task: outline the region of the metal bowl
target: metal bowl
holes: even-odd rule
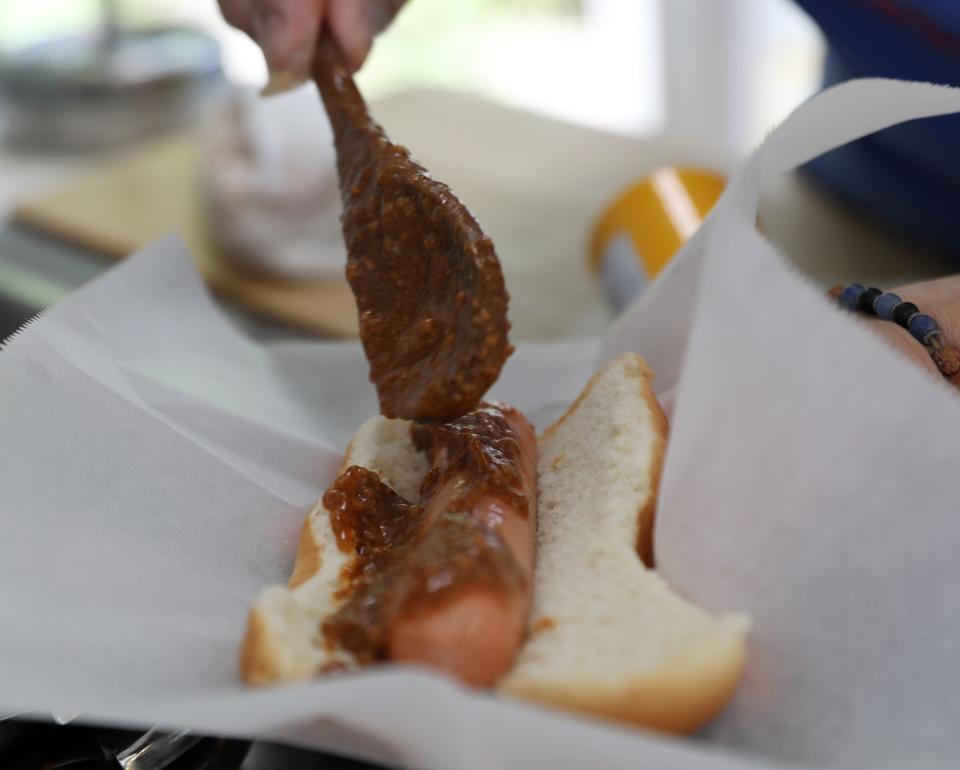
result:
[[[188,28],[170,26],[59,38],[26,47],[0,60],[0,98],[7,142],[15,145],[51,149],[96,149],[111,146],[149,133],[192,123],[207,102],[224,87],[219,45],[205,33]]]

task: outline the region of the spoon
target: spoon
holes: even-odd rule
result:
[[[467,209],[446,185],[432,178],[405,148],[390,141],[381,127],[373,121],[336,43],[324,34],[317,45],[313,73],[333,128],[343,210],[341,221],[347,249],[346,275],[358,305],[360,335],[384,417],[447,422],[475,408],[497,377],[512,348],[508,341],[507,294],[494,246]]]

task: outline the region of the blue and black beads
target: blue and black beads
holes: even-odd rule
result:
[[[935,320],[931,316],[921,313],[915,303],[903,301],[897,294],[884,292],[876,287],[867,288],[859,284],[850,284],[841,290],[838,297],[840,303],[849,310],[874,315],[882,319],[895,322],[910,332],[913,337],[926,346],[935,346],[940,342],[941,332]]]

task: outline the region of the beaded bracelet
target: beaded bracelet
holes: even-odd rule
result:
[[[926,347],[941,374],[960,388],[960,349],[945,342],[943,335],[935,319],[929,315],[921,313],[914,303],[902,300],[897,294],[886,292],[874,287],[866,288],[859,284],[842,285],[838,284],[827,293],[849,310],[875,316],[881,319],[894,322],[907,330],[915,339]]]

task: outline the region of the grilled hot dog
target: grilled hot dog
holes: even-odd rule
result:
[[[369,470],[351,466],[330,487],[323,499],[341,550],[351,558],[342,573],[341,607],[322,624],[327,645],[348,651],[360,662],[388,659],[423,663],[448,671],[468,683],[490,686],[508,670],[522,641],[530,604],[536,525],[536,440],[531,424],[515,408],[488,403],[451,423],[411,426],[413,442],[429,459],[430,467],[421,484],[417,502],[404,500]]]
[[[649,384],[649,373],[641,357],[627,353],[600,371],[564,416],[534,441],[533,431],[520,412],[492,404],[448,424],[423,426],[376,417],[359,430],[346,453],[345,470],[307,517],[290,585],[265,589],[250,614],[239,665],[246,682],[258,684],[300,680],[377,661],[419,662],[447,672],[472,685],[495,686],[500,694],[661,729],[689,732],[711,717],[730,697],[744,664],[747,621],[741,616],[713,616],[673,593],[657,573],[646,566],[666,424]]]
[[[465,682],[490,687],[508,670],[525,635],[526,621],[530,605],[535,546],[537,487],[537,446],[533,428],[520,411],[490,404],[446,426],[416,428],[417,440],[427,448],[432,467],[423,485],[428,496],[427,517],[433,528],[425,535],[425,545],[446,553],[450,522],[443,517],[460,510],[467,515],[469,545],[451,558],[462,561],[467,581],[445,601],[421,607],[415,601],[390,629],[389,656],[393,660],[418,662],[449,671]],[[445,567],[444,580],[458,578]]]

